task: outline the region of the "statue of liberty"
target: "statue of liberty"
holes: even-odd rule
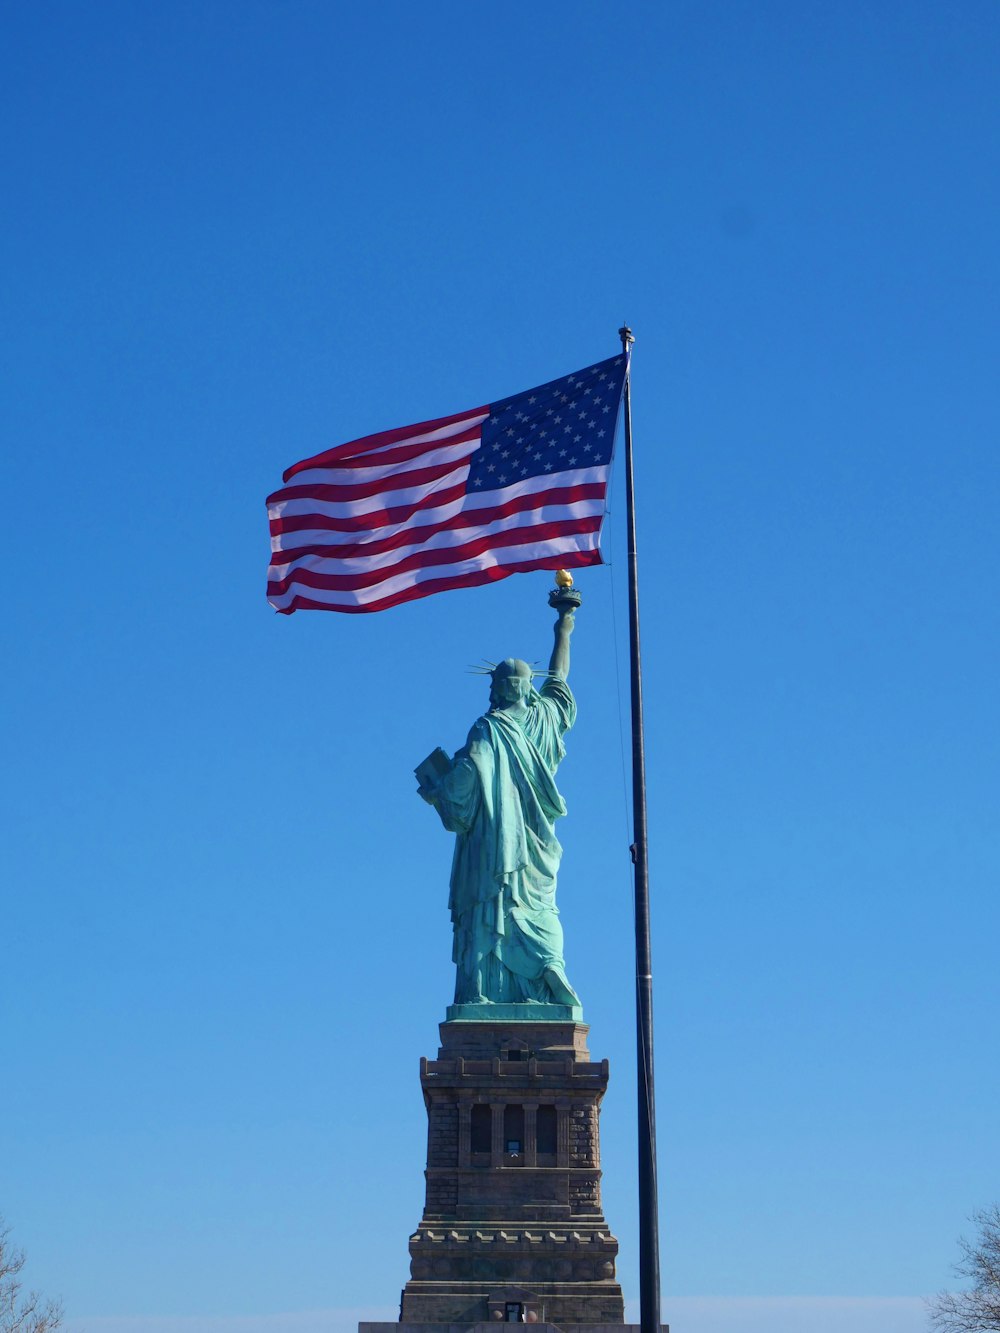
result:
[[[554,647],[547,672],[536,690],[530,665],[512,657],[491,668],[490,710],[474,723],[465,745],[451,759],[439,748],[416,770],[420,795],[436,809],[446,829],[456,834],[449,903],[454,929],[453,957],[457,967],[455,1004],[548,1004],[578,1006],[580,1002],[565,973],[563,933],[555,900],[556,880],[562,850],[553,825],[567,810],[555,784],[555,773],[565,753],[562,737],[576,719],[576,702],[567,682],[570,660],[569,641],[580,600],[569,575],[560,570],[549,601],[557,610]]]

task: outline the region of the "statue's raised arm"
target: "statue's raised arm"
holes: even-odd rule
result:
[[[491,668],[490,709],[474,723],[466,742],[451,761],[439,749],[417,769],[420,794],[436,808],[445,827],[457,835],[449,895],[454,932],[453,957],[457,967],[455,1002],[467,1017],[475,1017],[471,1007],[500,1004],[526,1006],[523,1017],[544,1017],[534,1006],[560,1006],[559,1018],[580,1018],[579,1000],[566,977],[561,924],[555,902],[556,878],[562,850],[555,834],[555,820],[567,812],[555,783],[555,773],[565,753],[562,737],[576,721],[576,702],[568,686],[570,636],[581,598],[561,570],[549,602],[558,611],[551,659],[540,690],[535,689],[529,664],[511,657]]]
[[[557,586],[550,593],[549,598],[550,604],[559,612],[554,629],[554,644],[549,666],[549,676],[559,676],[564,681],[568,679],[570,664],[570,638],[575,622],[575,612],[581,601],[580,594],[573,589],[571,576],[566,571],[559,571],[556,578]]]

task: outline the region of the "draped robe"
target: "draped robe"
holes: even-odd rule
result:
[[[565,980],[562,929],[555,900],[556,880],[562,849],[555,835],[554,821],[567,812],[553,777],[565,752],[562,737],[576,719],[576,702],[564,679],[548,677],[540,692],[531,689],[526,711],[519,716],[510,710],[493,709],[474,723],[465,746],[456,754],[452,768],[437,782],[431,798],[446,828],[457,835],[452,868],[449,902],[454,929],[453,958],[457,966],[455,1003],[554,1001],[544,974],[554,968]]]

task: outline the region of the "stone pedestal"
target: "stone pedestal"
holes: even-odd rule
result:
[[[565,1021],[531,1021],[535,1006],[505,1005],[503,1021],[477,1021],[475,1017],[442,1023],[439,1058],[421,1061],[420,1078],[429,1120],[425,1210],[410,1243],[411,1275],[402,1292],[400,1324],[470,1327],[481,1322],[527,1322],[573,1326],[624,1325],[623,1297],[614,1273],[618,1246],[601,1211],[599,1110],[608,1082],[608,1061],[592,1062],[586,1046],[587,1027],[568,1012]]]

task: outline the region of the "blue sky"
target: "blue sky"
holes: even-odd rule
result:
[[[0,1102],[0,1206],[30,1254],[29,1279],[66,1300],[73,1333],[266,1333],[346,1329],[359,1310],[394,1311],[422,1201],[424,1118],[416,1073],[451,995],[447,837],[414,792],[412,769],[437,743],[455,749],[486,699],[469,665],[487,657],[546,655],[551,633],[543,573],[362,617],[272,615],[265,602],[266,496],[289,463],[357,435],[489,402],[612,354],[623,317],[635,328],[634,401],[647,704],[665,1315],[677,1333],[785,1333],[829,1326],[911,1333],[925,1325],[919,1297],[945,1284],[968,1213],[998,1198],[998,657],[998,68],[1000,19],[995,5],[751,3],[344,6],[294,3],[8,5],[3,60],[4,422],[7,536],[2,1006],[7,1087]],[[613,1080],[603,1116],[605,1199],[627,1297],[637,1295],[628,823],[622,771],[625,590],[620,476],[607,532],[608,568],[584,572],[572,677],[581,712],[559,780],[569,805],[560,889],[569,971]]]

